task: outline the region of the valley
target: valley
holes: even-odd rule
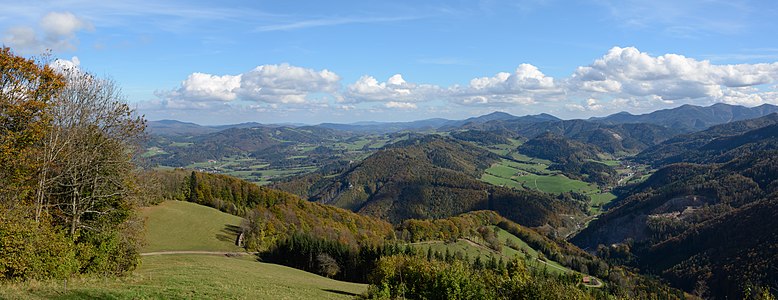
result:
[[[212,152],[209,160],[182,165],[186,169],[234,176],[259,184],[281,189],[312,201],[338,206],[362,214],[400,224],[414,218],[444,218],[479,209],[492,209],[511,220],[529,226],[544,234],[568,239],[594,253],[603,254],[594,244],[579,244],[582,238],[627,207],[636,188],[650,184],[665,165],[643,158],[690,137],[702,136],[706,142],[690,142],[697,147],[716,139],[718,134],[735,134],[772,123],[772,114],[762,119],[740,121],[744,126],[726,124],[709,129],[716,134],[697,133],[674,134],[653,125],[596,120],[592,121],[564,121],[556,119],[527,120],[505,114],[474,118],[457,126],[448,121],[446,126],[417,128],[411,125],[396,126],[403,131],[396,132],[371,125],[328,126],[317,129],[278,128],[262,139],[279,142],[270,148],[240,150],[241,140],[231,140],[220,146],[239,156],[222,156],[220,152]],[[493,226],[501,241],[499,247],[490,247],[480,235],[447,240],[425,240],[407,244],[423,255],[445,259],[459,259],[480,264],[522,257],[529,268],[542,269],[546,272],[587,276],[546,258],[519,238]],[[175,141],[166,147],[191,147],[208,140],[195,136],[161,137]],[[279,135],[301,130],[307,132],[324,131],[313,144],[310,139],[279,139]],[[146,156],[162,168],[176,168],[163,165],[165,153],[174,153],[156,144],[148,149],[154,153]],[[219,130],[207,133],[211,139],[218,139]],[[510,203],[524,203],[520,212]],[[633,266],[634,261],[611,260]],[[651,215],[650,220],[659,220],[663,215]],[[619,240],[608,240],[611,244],[618,245]],[[234,148],[223,147],[234,143]]]
[[[173,299],[584,300],[777,300],[778,290],[778,42],[770,38],[778,29],[778,13],[770,1],[537,1],[61,1],[5,1],[0,14],[0,299]]]

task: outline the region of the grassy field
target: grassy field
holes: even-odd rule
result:
[[[262,263],[245,259],[203,255],[163,255],[143,257],[141,266],[131,275],[121,279],[89,278],[73,279],[64,288],[64,282],[30,282],[0,286],[0,298],[5,299],[347,299],[366,290],[366,285],[336,281],[316,275],[284,266]]]
[[[526,186],[542,191],[550,193],[560,193],[570,191],[575,191],[585,193],[590,193],[597,189],[590,184],[579,180],[571,179],[561,174],[549,175],[543,175],[530,174],[516,177],[515,180],[519,182],[523,182]]]
[[[487,170],[488,173],[498,177],[506,178],[510,178],[522,172],[518,169],[506,164],[500,163],[494,165]]]
[[[558,274],[576,272],[553,261],[547,260],[543,262],[538,261],[539,253],[522,240],[506,231],[499,229],[495,226],[491,226],[498,234],[498,239],[502,242],[503,246],[500,252],[487,248],[484,242],[479,239],[468,240],[460,239],[455,242],[450,243],[446,243],[442,241],[433,241],[410,244],[423,254],[424,254],[431,248],[433,252],[438,252],[444,255],[448,251],[452,256],[458,252],[468,257],[472,262],[479,256],[482,262],[487,262],[493,257],[499,261],[501,257],[505,262],[515,258],[522,258],[526,260],[527,266],[538,268],[545,268],[549,273]],[[513,244],[517,245],[520,251],[507,246],[509,239]]]
[[[171,143],[170,146],[175,147],[187,147],[193,145],[193,143],[189,142],[173,142],[175,143]]]
[[[599,214],[603,212],[603,207],[615,199],[617,199],[615,195],[609,192],[607,193],[599,193],[590,195],[592,201],[591,202],[590,212],[594,214]]]
[[[158,147],[151,147],[145,150],[148,150],[142,154],[140,155],[144,158],[147,158],[152,157],[158,155],[166,154],[168,153]]]
[[[348,299],[367,290],[367,285],[336,281],[310,273],[283,266],[258,262],[252,254],[235,257],[219,255],[168,254],[143,256],[139,268],[124,278],[104,278],[99,276],[69,279],[66,287],[64,281],[29,282],[0,285],[0,299]],[[229,229],[240,224],[241,218],[220,212],[214,209],[187,202],[167,201],[157,206],[143,209],[141,213],[147,220],[147,243],[142,252],[163,251],[182,251],[186,250],[240,252],[241,248],[234,246],[234,233]]]
[[[620,161],[618,160],[595,160],[589,159],[589,161],[591,161],[600,163],[613,167],[617,167],[620,165]]]
[[[538,158],[530,157],[526,155],[518,153],[519,152],[513,152],[512,154],[511,152],[511,157],[516,160],[522,162],[540,164],[550,165],[554,163],[549,160],[542,159]]]
[[[504,159],[497,163],[493,164],[490,168],[486,169],[484,174],[480,180],[496,185],[519,188],[523,186],[549,193],[560,193],[569,191],[573,191],[590,194],[598,192],[598,188],[591,184],[578,180],[571,179],[561,174],[547,170],[547,165],[542,163],[518,162]]]
[[[615,199],[616,197],[615,195],[609,192],[607,193],[602,193],[590,195],[590,196],[592,200],[592,205],[604,205]]]
[[[488,183],[493,185],[509,187],[516,188],[522,188],[521,184],[517,181],[505,178],[498,177],[487,173],[484,173],[481,178],[481,180]]]
[[[167,201],[155,206],[142,209],[141,213],[146,219],[146,244],[142,251],[147,252],[179,250],[226,251],[242,251],[242,248],[237,247],[234,243],[237,236],[235,232],[240,225],[242,218],[224,213],[212,208],[188,202],[174,201]]]

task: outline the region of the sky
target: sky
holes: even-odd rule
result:
[[[204,124],[227,124],[244,122],[279,123],[302,123],[415,120],[438,117],[458,120],[499,110],[516,115],[547,113],[563,118],[585,118],[625,111],[636,114],[688,104],[707,106],[719,102],[749,106],[778,103],[778,6],[772,1],[667,0],[643,1],[632,0],[402,1],[159,1],[0,0],[0,42],[22,56],[35,56],[50,50],[58,67],[75,67],[115,81],[131,105],[149,120],[173,119]]]

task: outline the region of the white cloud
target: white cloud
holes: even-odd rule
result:
[[[181,97],[192,99],[227,101],[231,101],[235,100],[237,96],[235,91],[240,87],[242,75],[238,75],[234,76],[230,75],[219,76],[201,73],[192,73],[187,79],[182,82],[181,88],[177,91]]]
[[[410,83],[405,81],[401,74],[395,74],[384,82],[378,82],[373,76],[363,76],[354,83],[348,86],[346,90],[344,101],[349,102],[384,102],[388,101],[415,102],[429,100],[441,94],[441,89],[434,85]]]
[[[69,12],[50,12],[41,18],[37,28],[29,26],[18,26],[9,28],[3,37],[2,42],[10,46],[23,53],[38,54],[43,52],[48,49],[58,51],[75,50],[78,43],[76,33],[83,30],[93,30],[92,24],[85,20],[76,16]]]
[[[217,106],[230,102],[251,102],[273,106],[281,104],[292,105],[303,105],[313,107],[328,105],[317,99],[310,99],[312,94],[333,95],[338,94],[340,77],[336,74],[327,70],[316,71],[316,70],[283,64],[279,65],[262,65],[242,74],[234,75],[217,75],[202,73],[191,73],[176,90],[156,92],[158,106],[179,109],[212,109]]]
[[[405,102],[400,102],[390,101],[385,104],[386,109],[387,108],[402,109],[416,109],[417,105],[413,103]]]
[[[774,83],[778,77],[778,63],[760,64],[716,65],[706,60],[698,60],[675,54],[667,54],[655,57],[631,47],[624,48],[614,47],[605,55],[590,65],[579,67],[567,82],[565,89],[572,95],[606,94],[612,97],[657,99],[663,102],[673,103],[679,100],[690,102],[699,101],[706,102],[721,101],[733,103],[758,103],[757,90],[745,90],[740,88]]]
[[[554,78],[546,76],[535,66],[528,64],[520,64],[513,73],[501,72],[491,77],[482,77],[472,79],[467,87],[454,86],[449,88],[448,91],[453,101],[465,105],[482,105],[493,106],[517,104],[527,105],[536,103],[538,99],[547,100],[556,100],[562,91],[558,87],[555,82]]]
[[[301,110],[308,109],[340,111],[364,111],[394,109],[416,110],[422,102],[427,109],[447,102],[486,110],[497,108],[530,113],[567,111],[587,114],[623,111],[642,112],[682,104],[708,105],[717,102],[754,106],[766,103],[778,104],[778,94],[774,85],[778,82],[778,63],[720,65],[675,54],[654,56],[632,47],[615,47],[588,65],[578,67],[569,77],[558,79],[547,76],[538,68],[529,64],[521,64],[512,72],[499,72],[493,76],[473,78],[467,85],[444,87],[406,81],[401,74],[396,74],[381,82],[369,74],[342,88],[339,75],[327,70],[317,70],[283,64],[279,65],[263,65],[242,74],[234,75],[191,74],[177,89],[159,94],[159,103],[172,108],[217,109],[227,104],[237,107],[242,105],[274,110]]]
[[[75,56],[70,59],[71,60],[61,59],[57,59],[50,63],[50,66],[56,70],[60,71],[77,70],[80,68],[80,59]]]
[[[238,92],[241,97],[247,100],[269,103],[304,103],[308,100],[308,96],[313,93],[337,93],[340,87],[340,76],[328,70],[317,71],[285,64],[279,65],[263,65],[243,74]]]
[[[603,109],[603,105],[599,103],[596,99],[592,98],[588,98],[586,102],[586,109],[589,110],[594,111],[598,111]]]

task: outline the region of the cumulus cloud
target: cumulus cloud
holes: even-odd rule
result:
[[[170,97],[186,99],[194,101],[217,101],[226,102],[235,100],[237,97],[236,90],[240,87],[242,75],[226,75],[220,76],[202,73],[192,73],[187,79],[182,82],[181,86],[178,90],[171,92]]]
[[[561,91],[558,87],[553,77],[547,76],[536,67],[529,64],[520,64],[513,73],[501,72],[491,77],[485,77],[475,78],[470,81],[469,85],[465,87],[453,86],[448,89],[450,95],[455,102],[466,105],[483,105],[490,106],[512,104],[522,104],[524,105],[536,103],[537,99],[550,100],[554,100]]]
[[[62,72],[70,70],[79,70],[80,68],[80,59],[75,56],[70,59],[71,60],[63,59],[57,59],[50,63],[50,66],[54,69],[59,71]]]
[[[386,102],[388,101],[397,103],[402,102],[414,102],[425,101],[440,95],[441,89],[435,85],[409,83],[404,80],[401,74],[395,74],[385,81],[379,83],[377,79],[371,76],[364,75],[354,83],[347,87],[344,101],[349,102]]]
[[[202,73],[192,73],[182,82],[180,87],[173,90],[157,92],[157,106],[181,109],[187,108],[198,109],[210,109],[231,102],[245,101],[255,106],[259,104],[274,106],[281,104],[321,106],[321,101],[311,100],[312,95],[333,95],[338,93],[340,77],[336,74],[327,70],[316,71],[316,70],[282,64],[280,65],[262,65],[242,74],[234,75],[217,75]]]
[[[723,65],[716,65],[706,60],[698,60],[675,54],[667,54],[655,57],[631,47],[624,48],[614,47],[606,54],[589,65],[578,68],[567,82],[566,90],[572,94],[607,94],[613,97],[640,98],[660,100],[660,102],[673,103],[677,100],[740,103],[757,104],[761,102],[758,90],[744,88],[774,83],[778,77],[778,63]]]
[[[432,107],[446,102],[469,107],[481,107],[485,110],[497,108],[536,113],[565,111],[602,114],[625,110],[640,112],[686,103],[704,105],[720,102],[752,106],[768,103],[778,104],[778,63],[716,65],[707,60],[699,60],[676,54],[652,55],[631,47],[614,47],[590,64],[576,68],[570,76],[558,79],[546,75],[538,68],[530,64],[520,64],[513,72],[500,72],[492,76],[474,78],[465,85],[442,87],[430,84],[408,82],[400,73],[381,81],[366,74],[353,83],[343,87],[337,74],[328,70],[315,70],[286,64],[276,65],[262,65],[242,74],[232,75],[220,75],[193,73],[176,89],[159,93],[157,102],[172,108],[217,109],[226,105],[235,106],[243,105],[252,109],[325,109],[361,111],[392,109],[417,110],[421,103],[432,103],[423,107]],[[79,64],[75,57],[70,63]]]
[[[402,109],[416,109],[417,105],[413,103],[405,102],[400,102],[390,101],[385,104],[386,109],[387,108]]]
[[[243,74],[238,92],[243,99],[269,103],[306,103],[309,95],[315,93],[336,93],[340,87],[340,77],[335,73],[325,69],[320,71],[284,64],[279,65],[263,65]]]
[[[76,33],[83,30],[93,30],[93,26],[87,21],[69,12],[50,12],[42,17],[39,22],[37,27],[27,26],[18,26],[9,28],[5,33],[1,41],[23,53],[37,54],[49,49],[56,51],[75,50],[78,43]]]

